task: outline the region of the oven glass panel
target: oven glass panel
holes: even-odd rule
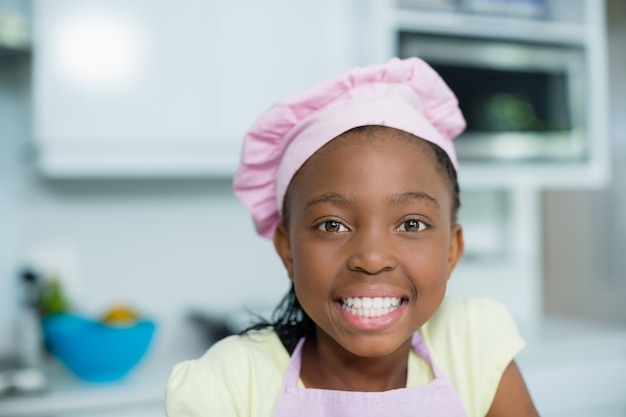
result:
[[[454,141],[459,159],[467,161],[573,162],[587,159],[589,148],[586,135],[585,58],[583,51],[576,47],[532,44],[501,40],[454,37],[398,32],[398,55],[403,58],[414,56],[422,57],[440,74],[456,95],[467,122],[467,130]]]
[[[571,129],[570,111],[567,107],[566,86],[567,81],[566,74],[562,72],[549,73],[545,72],[497,70],[482,68],[463,67],[432,63],[431,64],[455,93],[467,122],[467,132],[565,132]]]

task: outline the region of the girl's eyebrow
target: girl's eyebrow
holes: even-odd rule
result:
[[[427,193],[423,192],[407,192],[403,193],[394,194],[388,197],[388,201],[392,204],[404,204],[413,201],[425,201],[433,205],[439,209],[440,207],[438,200]],[[330,203],[341,206],[348,206],[352,203],[350,199],[344,195],[339,193],[331,192],[313,198],[306,202],[304,208],[306,210],[317,204],[324,203]]]
[[[337,193],[331,192],[313,198],[305,203],[304,209],[306,210],[312,206],[317,204],[324,203],[331,203],[342,206],[347,206],[351,204],[351,202],[345,195]]]
[[[437,199],[428,194],[424,192],[406,192],[404,193],[394,194],[387,199],[393,204],[401,204],[413,201],[420,201],[424,200],[431,203],[438,208],[440,208],[439,201],[438,203]]]

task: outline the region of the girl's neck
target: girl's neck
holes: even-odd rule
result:
[[[379,392],[406,387],[409,352],[412,344],[410,339],[391,354],[381,358],[366,358],[353,355],[329,337],[318,331],[317,335],[307,339],[302,351],[301,372],[300,376],[306,388],[313,388],[348,391]]]

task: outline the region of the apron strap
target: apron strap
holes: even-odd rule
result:
[[[416,331],[412,337],[412,346],[415,351],[431,368],[435,379],[445,376],[441,370],[437,367],[435,363],[432,359],[430,352],[427,347],[419,331]]]
[[[302,351],[306,338],[302,337],[298,342],[293,352],[284,376],[284,389],[295,388],[297,387],[297,384],[300,377],[301,363]]]

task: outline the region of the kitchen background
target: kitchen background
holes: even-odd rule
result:
[[[512,311],[530,345],[519,361],[542,416],[626,416],[626,256],[626,123],[621,116],[626,110],[626,3],[620,0],[485,1],[383,0],[318,0],[314,2],[198,0],[0,0],[0,357],[9,358],[24,349],[19,335],[24,293],[19,277],[23,267],[32,267],[47,277],[58,277],[75,309],[96,317],[115,304],[126,304],[157,323],[155,338],[145,359],[127,377],[116,383],[92,384],[77,379],[48,356],[41,365],[46,379],[41,392],[0,394],[0,416],[161,416],[163,385],[174,362],[199,355],[208,342],[190,315],[238,321],[246,308],[266,314],[288,289],[288,281],[271,244],[255,235],[247,213],[230,190],[242,135],[257,115],[274,101],[355,65],[382,61],[402,52],[400,32],[457,42],[465,39],[568,49],[580,55],[578,85],[582,100],[563,104],[584,109],[582,128],[586,153],[577,159],[500,157],[498,153],[462,162],[462,222],[466,230],[467,255],[450,282],[451,293],[486,295],[504,302]],[[530,73],[538,62],[529,62]]]

